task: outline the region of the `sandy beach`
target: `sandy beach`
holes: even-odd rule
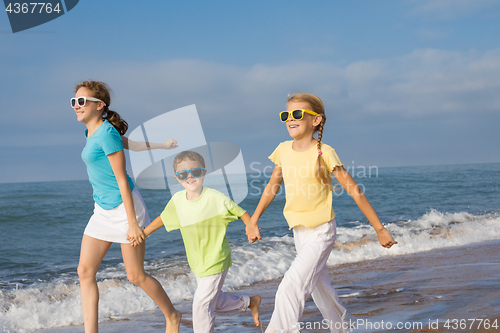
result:
[[[343,304],[348,310],[348,318],[355,322],[362,320],[373,323],[373,330],[366,325],[358,326],[356,331],[362,332],[389,331],[387,324],[385,330],[375,330],[375,323],[392,322],[394,327],[398,322],[406,325],[422,323],[423,329],[416,326],[409,329],[393,330],[403,332],[433,331],[452,332],[469,332],[484,328],[484,326],[479,327],[479,319],[497,318],[500,313],[500,302],[499,279],[500,273],[499,240],[458,247],[446,248],[415,254],[338,266],[332,273],[332,279],[341,295],[357,294],[357,296],[343,298]],[[466,320],[466,329],[455,328],[455,320]],[[364,274],[359,278],[356,273],[364,269],[372,271],[371,276]],[[489,332],[500,331],[491,327]],[[443,326],[450,320],[448,329]],[[438,319],[439,326],[435,327]]]
[[[350,325],[350,332],[500,332],[496,327],[485,328],[485,319],[489,319],[491,325],[500,315],[500,241],[491,241],[459,247],[444,248],[420,253],[340,265],[330,269],[330,277],[341,298],[341,302],[347,309],[347,321]],[[117,319],[100,324],[100,332],[125,332],[129,331],[159,333],[164,331],[161,314],[157,310]],[[243,312],[217,313],[216,332],[262,332],[261,328],[254,327],[249,311]],[[261,309],[261,322],[265,329],[273,311],[274,295],[280,279],[276,279],[238,289],[251,294],[260,294],[263,298]],[[300,332],[328,332],[327,325],[313,302],[310,298],[306,305],[301,325],[304,329]],[[180,332],[192,332],[190,302],[175,304],[184,313]],[[64,328],[39,331],[45,333],[58,333],[83,332],[82,325]]]

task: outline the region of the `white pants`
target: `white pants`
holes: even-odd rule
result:
[[[343,333],[343,322],[346,312],[345,308],[339,303],[339,299],[335,290],[331,285],[326,264],[328,258],[333,248],[336,236],[336,224],[334,220],[314,228],[297,227],[293,229],[297,255],[279,286],[275,298],[275,308],[265,333],[290,333],[299,332],[300,326],[299,320],[303,312],[306,300],[312,294],[313,299],[329,326],[330,332]]]
[[[212,275],[205,277],[196,277],[197,283],[197,288],[194,295],[193,306],[193,328],[195,333],[199,333],[206,332],[213,333],[214,329],[215,311],[230,311],[239,309],[243,310],[247,309],[250,303],[250,297],[246,294],[239,294],[231,295],[221,290],[228,270],[218,274]]]

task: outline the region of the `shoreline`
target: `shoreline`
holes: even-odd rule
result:
[[[500,317],[500,256],[500,240],[474,243],[458,247],[440,248],[424,252],[340,265],[329,269],[331,280],[341,298],[341,302],[347,310],[346,319],[370,321],[374,325],[370,328],[355,329],[354,332],[470,332],[476,329],[480,332],[493,332],[497,329],[482,330],[485,327],[478,327],[480,319],[496,319]],[[396,323],[422,323],[422,328],[418,327],[409,329],[376,329],[375,322],[380,325],[382,321]],[[467,327],[473,326],[464,330],[443,327],[447,320],[469,320]],[[439,328],[429,324],[434,324],[439,320]],[[368,274],[360,271],[370,269]],[[349,295],[357,295],[352,297],[344,297]]]
[[[339,265],[334,267],[329,267],[330,278],[338,293],[342,304],[347,310],[346,321],[356,325],[351,326],[353,332],[469,332],[488,333],[498,331],[493,328],[485,329],[484,325],[479,328],[479,319],[489,319],[492,323],[496,318],[500,326],[500,256],[500,239],[457,247],[442,248],[424,252]],[[162,313],[158,310],[131,315],[126,318],[117,318],[100,324],[100,332],[107,333],[137,330],[143,332],[164,332]],[[269,322],[274,306],[274,296],[281,278],[257,283],[247,287],[238,288],[235,292],[245,292],[251,296],[257,294],[262,296],[260,321],[264,329]],[[250,311],[245,312],[235,311],[216,314],[216,332],[262,332],[261,328],[254,326]],[[303,333],[314,333],[329,332],[322,324],[323,317],[310,297],[305,305],[304,313],[301,319]],[[192,331],[191,300],[174,304],[183,314],[181,332]],[[70,333],[82,331],[83,326],[68,327],[39,330],[44,333]],[[443,326],[447,319],[468,320],[467,329],[453,329],[451,321],[449,329]],[[409,328],[396,329],[398,322],[405,325],[414,324],[422,324]],[[434,325],[439,320],[439,328]]]

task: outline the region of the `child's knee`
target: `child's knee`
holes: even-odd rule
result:
[[[144,272],[127,272],[127,277],[130,283],[135,284],[133,285],[139,286],[146,280],[147,276]]]
[[[206,297],[196,297],[196,293],[195,296],[193,300],[193,306],[192,304],[193,309],[193,313],[204,313],[209,314],[213,312],[211,308],[212,308],[211,303],[212,300]]]
[[[285,276],[279,285],[276,294],[276,298],[283,299],[287,299],[297,297],[301,298],[304,295],[310,294],[310,292],[306,286],[304,282],[299,279],[293,278],[289,275],[289,276],[285,275]]]
[[[96,274],[96,271],[95,271],[90,267],[86,265],[80,263],[77,268],[77,272],[80,280],[82,280],[91,278],[95,278]]]
[[[301,281],[296,278],[293,278],[289,275],[285,275],[278,287],[278,291],[280,291],[287,292],[291,290],[295,290],[302,289],[302,285]]]

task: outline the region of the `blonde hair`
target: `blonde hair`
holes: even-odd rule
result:
[[[103,120],[107,120],[113,125],[120,135],[124,135],[128,129],[128,123],[124,120],[121,117],[117,112],[109,110],[109,106],[111,102],[110,92],[111,90],[104,82],[88,80],[77,84],[74,89],[75,94],[82,87],[87,89],[91,91],[93,95],[88,97],[93,97],[102,100],[105,104],[102,115]]]
[[[324,126],[326,121],[326,118],[323,101],[317,96],[312,94],[304,93],[296,93],[298,94],[289,95],[286,102],[304,102],[310,104],[310,110],[315,112],[321,115],[322,117],[320,124],[315,127],[315,132],[318,132],[318,141],[317,146],[318,152],[318,156],[316,164],[316,177],[319,182],[330,190],[333,190],[332,183],[332,179],[330,174],[330,170],[327,170],[326,165],[322,156],[322,152],[321,148],[322,144],[321,140],[322,140]]]

